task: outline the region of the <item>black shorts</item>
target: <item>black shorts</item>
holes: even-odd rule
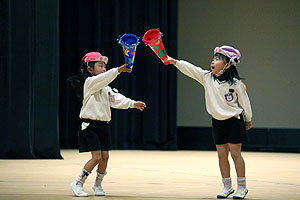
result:
[[[217,120],[213,118],[212,119],[212,133],[215,145],[220,145],[228,143],[236,144],[241,143],[248,141],[245,128],[245,123],[242,115],[240,115],[240,119],[235,118],[237,117],[232,117],[226,120]]]
[[[102,121],[97,121],[82,119],[82,122],[90,123],[89,124],[84,130],[81,130],[81,125],[80,127],[78,144],[79,142],[79,152],[87,152],[99,150],[104,151],[108,151],[112,149],[111,134],[111,128],[109,124],[109,123]]]

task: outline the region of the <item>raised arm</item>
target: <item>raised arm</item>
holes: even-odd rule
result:
[[[196,80],[200,83],[203,84],[204,81],[203,80],[205,75],[209,73],[209,71],[205,70],[204,70],[200,67],[198,67],[186,61],[181,60],[177,60],[168,56],[168,61],[175,66],[184,74]]]
[[[132,69],[125,67],[128,65],[126,64],[125,64],[121,66],[120,67],[111,69],[105,72],[92,77],[87,78],[84,85],[84,97],[90,96],[91,95],[105,87],[109,84],[122,72],[130,72],[131,70]]]

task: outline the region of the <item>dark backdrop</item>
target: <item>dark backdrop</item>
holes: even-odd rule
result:
[[[10,0],[1,0],[0,6],[1,10],[1,60],[1,120],[0,158],[61,158],[60,148],[77,148],[77,132],[80,103],[66,83],[66,78],[79,72],[80,61],[84,54],[91,51],[99,51],[110,58],[109,67],[121,66],[124,62],[121,48],[116,41],[117,37],[125,33],[133,33],[141,37],[148,29],[159,28],[165,35],[163,39],[166,49],[170,55],[177,56],[177,1],[172,0],[118,1],[105,0],[85,1],[63,0],[30,0],[26,1]],[[136,100],[141,100],[147,103],[147,109],[143,112],[134,109],[113,111],[113,146],[117,149],[177,149],[176,112],[176,69],[164,66],[148,46],[140,44],[137,49],[133,73],[127,74],[123,73],[110,85],[117,88],[126,96]]]
[[[1,0],[0,4],[1,16],[0,26],[1,40],[1,56],[0,60],[1,64],[0,79],[1,94],[0,105],[1,105],[0,124],[1,129],[0,134],[0,158],[60,158],[58,115],[59,101],[59,52],[58,7],[59,9],[58,1],[48,0],[31,0],[27,1],[13,0]]]
[[[108,69],[124,64],[124,60],[121,46],[117,44],[117,38],[125,33],[131,33],[141,36],[149,29],[158,28],[164,34],[163,41],[168,54],[176,57],[177,53],[177,0],[105,0],[101,1],[97,0],[82,1],[78,0],[65,0],[60,2],[60,99],[60,143],[62,148],[77,148],[78,117],[80,108],[80,103],[71,89],[66,83],[66,79],[70,76],[79,73],[81,59],[87,52],[96,51],[109,57]],[[177,148],[176,107],[177,77],[175,68],[163,64],[150,48],[141,43],[137,48],[134,64],[133,73],[121,73],[109,86],[118,88],[119,92],[130,98],[143,101],[147,104],[147,108],[142,112],[135,109],[123,110],[113,110],[112,116],[113,144],[114,149],[161,149],[168,150]]]

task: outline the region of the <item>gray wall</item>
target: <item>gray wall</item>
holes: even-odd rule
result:
[[[179,0],[178,49],[178,59],[183,59],[202,67],[208,69],[210,65],[214,47],[225,44],[234,46],[239,49],[242,55],[238,69],[241,77],[245,78],[244,82],[247,86],[247,90],[252,105],[253,115],[253,128],[300,128],[300,84],[298,80],[300,72],[300,1],[296,0],[233,0],[229,1],[215,0]],[[200,84],[178,72],[178,103],[177,126],[211,126],[211,118],[206,111],[204,97],[204,90]]]

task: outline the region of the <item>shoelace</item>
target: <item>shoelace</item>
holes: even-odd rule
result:
[[[232,188],[228,189],[223,188],[222,192],[219,194],[224,194],[224,195],[229,193],[232,192]]]
[[[77,180],[76,185],[79,186],[81,188],[83,188],[83,186],[82,182],[78,181]]]
[[[234,194],[237,196],[244,196],[246,194],[247,190],[239,190]]]

